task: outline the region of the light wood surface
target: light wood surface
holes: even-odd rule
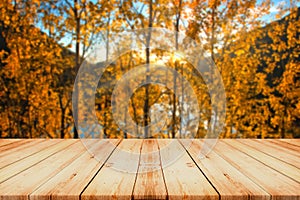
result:
[[[12,163],[8,165],[7,165],[0,170],[0,183],[17,174],[33,166],[47,158],[76,142],[73,140],[68,140],[64,142],[60,141],[56,141],[54,140],[46,143],[47,144],[46,146],[43,142],[42,144],[47,147],[47,148],[40,151],[35,151],[34,152],[35,148],[31,149],[31,147],[29,147],[33,153],[31,156],[25,157],[27,159],[20,158],[19,156],[15,156],[15,155],[19,155],[20,152],[22,156],[22,151],[17,152],[10,157],[8,154],[6,157],[3,157],[3,161],[0,165],[7,163]],[[57,143],[55,145],[51,144],[53,143]],[[26,151],[26,149],[23,150]],[[18,158],[20,159],[15,159]]]
[[[16,152],[32,145],[37,144],[44,141],[44,140],[37,139],[39,140],[26,139],[28,140],[22,140],[11,143],[0,147],[0,157],[11,154],[12,153]]]
[[[0,142],[0,146],[5,146],[12,143],[17,142],[22,140],[20,139],[1,139]]]
[[[182,145],[176,140],[172,140],[170,143],[170,140],[158,140],[158,144],[164,146],[164,151],[161,151],[161,158],[165,180],[166,185],[168,193],[169,199],[180,199],[184,196],[184,199],[217,199],[219,198],[218,194],[209,182],[186,152]],[[178,157],[175,161],[173,154],[178,155]]]
[[[203,144],[203,140],[194,140],[190,146],[190,141],[185,140],[181,140],[181,142],[194,160],[197,165],[204,173],[210,181],[214,186],[224,200],[234,200],[232,199],[241,200],[246,200],[250,197],[252,199],[270,199],[270,195],[238,170],[225,160],[219,155],[213,151],[203,159],[199,159],[199,153]]]
[[[22,149],[23,150],[10,153],[7,153],[1,156],[3,160],[4,161],[0,163],[0,168],[2,168],[10,164],[23,159],[34,154],[39,153],[43,150],[51,146],[60,143],[54,140],[49,140],[46,144],[45,141],[47,140],[41,140],[40,142],[33,144],[28,145],[28,147],[27,149],[24,145]]]
[[[96,160],[88,151],[84,152],[81,156],[57,174],[55,176],[32,193],[30,195],[30,199],[50,199],[54,200],[55,199],[79,199],[79,196],[82,190],[83,191],[85,187],[103,165],[114,149],[119,142],[119,140],[95,140],[93,145],[90,150],[98,154]]]
[[[298,152],[299,153],[292,151],[288,151],[284,149],[280,148],[280,146],[278,145],[271,145],[266,142],[264,143],[259,142],[261,141],[255,140],[251,140],[245,139],[247,140],[238,140],[241,142],[245,145],[247,145],[268,155],[285,162],[296,167],[300,169],[300,153]]]
[[[138,168],[140,155],[140,152],[142,145],[143,140],[134,139],[121,142],[119,146],[115,150],[102,168],[99,172],[93,179],[81,196],[81,199],[114,199],[118,198],[123,199],[131,199],[132,194]]]
[[[264,140],[242,139],[233,140],[229,139],[220,140],[205,158],[200,158],[199,154],[204,143],[203,139],[186,140],[154,139],[141,140],[137,139],[119,140],[115,139],[95,140],[91,139],[81,140],[66,140],[58,139],[52,140],[40,139],[36,140],[10,139],[0,139],[0,199],[60,200],[65,199],[69,200],[104,199],[219,199],[223,200],[252,199],[258,200],[277,199],[300,199],[300,139],[280,139]]]
[[[240,140],[225,140],[223,141],[240,151],[261,162],[262,163],[275,170],[280,172],[293,179],[300,183],[300,169],[282,161],[274,157],[270,156],[248,146],[243,145],[242,143],[238,142]]]
[[[167,195],[166,187],[165,186],[164,179],[161,166],[159,150],[158,144],[156,140],[144,140],[142,146],[138,172],[133,193],[133,199],[166,199]]]
[[[269,167],[263,163],[234,148],[223,141],[219,141],[213,150],[219,154],[228,162],[236,168],[242,173],[244,174],[261,187],[267,192],[272,195],[272,199],[281,199],[283,200],[288,199],[292,199],[297,195],[299,199],[300,193],[299,189],[300,187],[300,183],[292,179],[280,172]],[[260,148],[264,149],[264,145],[260,144]]]
[[[280,139],[281,142],[285,142],[293,145],[298,146],[300,147],[300,139]]]
[[[290,151],[290,150],[295,151],[296,151],[296,156],[298,151],[299,153],[300,149],[300,146],[294,145],[289,144],[291,143],[282,142],[278,140],[274,139],[270,139],[272,140],[267,140],[266,142],[277,145],[278,146],[279,144],[281,148],[284,148]]]

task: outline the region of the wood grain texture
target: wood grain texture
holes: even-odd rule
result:
[[[57,153],[28,169],[7,180],[4,182],[0,183],[1,192],[0,199],[27,199],[29,194],[31,193],[58,173],[85,151],[85,149],[80,141],[76,141],[76,142],[67,148]]]
[[[71,200],[72,199],[79,199],[81,193],[95,175],[97,171],[101,168],[107,159],[116,147],[120,140],[94,140],[95,143],[91,146],[89,150],[95,154],[91,155],[88,151],[85,152],[73,162],[36,190],[30,194],[30,199],[37,200],[43,200],[50,199],[54,200],[65,199]]]
[[[156,140],[148,139],[143,141],[139,165],[138,172],[133,193],[133,199],[166,199],[167,193],[165,186],[163,175],[161,167],[160,157],[158,145]]]
[[[59,141],[53,140],[42,140],[42,141],[35,144],[29,145],[26,146],[22,148],[22,150],[12,153],[4,155],[2,157],[3,162],[0,163],[0,169],[8,165],[19,161],[29,156],[39,153],[43,150],[51,146],[63,141],[64,140]]]
[[[177,140],[145,139],[111,140],[107,139],[101,140],[92,139],[80,140],[63,140],[59,139],[49,140],[42,139],[36,140],[21,140],[0,140],[0,195],[0,199],[62,200],[87,199],[219,199],[223,200],[250,199],[300,199],[300,167],[299,160],[300,156],[298,140],[257,140],[253,139],[225,140],[220,140],[212,151],[204,159],[200,159],[198,155],[203,145],[203,140]]]
[[[0,147],[3,146],[16,142],[20,142],[22,140],[20,139],[0,139]]]
[[[231,146],[237,149],[237,150],[245,153],[251,157],[257,160],[271,168],[295,180],[300,183],[300,169],[294,166],[275,158],[253,148],[249,146],[246,146],[239,142],[239,140],[222,140]]]
[[[267,139],[263,140],[255,139],[256,140],[252,140],[264,146],[267,146],[273,148],[273,151],[278,151],[287,153],[289,156],[293,155],[299,159],[300,159],[299,151],[293,149],[287,148],[285,147],[288,146],[284,143],[277,144],[273,142],[271,141],[273,140],[269,140]]]
[[[228,162],[242,173],[248,177],[254,182],[263,188],[267,192],[272,195],[272,199],[279,199],[283,200],[288,199],[299,199],[300,195],[299,187],[300,189],[300,183],[297,182],[282,174],[277,171],[250,157],[246,154],[237,150],[224,142],[225,141],[219,141],[217,145],[215,146],[214,151],[215,151]]]
[[[81,200],[92,199],[131,199],[137,171],[138,171],[139,160],[142,143],[142,140],[136,139],[132,139],[128,140],[123,140],[114,151],[113,153],[99,172],[93,179],[91,183],[87,187],[81,196]]]
[[[266,142],[270,144],[274,144],[281,147],[282,148],[288,149],[290,152],[290,150],[295,151],[296,155],[300,152],[300,146],[294,145],[292,145],[286,142],[274,139],[268,139]]]
[[[182,146],[177,140],[158,140],[159,146],[165,146],[161,151],[161,159],[165,181],[166,186],[168,193],[168,198],[171,199],[219,199],[218,194],[198,168]],[[178,155],[176,160],[174,160],[174,155]]]
[[[292,151],[285,151],[285,149],[277,149],[280,148],[279,145],[271,145],[271,146],[264,143],[262,143],[256,140],[252,140],[246,139],[244,140],[239,140],[245,145],[247,145],[268,155],[283,161],[298,168],[300,168],[300,157],[299,159],[300,153],[296,154],[295,156],[294,152],[295,153],[293,150],[291,155],[290,152]]]
[[[299,146],[300,148],[300,139],[279,139],[279,141],[285,142],[289,144],[291,144],[295,146]]]
[[[269,194],[256,184],[250,179],[239,171],[228,162],[221,157],[213,151],[209,154],[203,159],[199,157],[199,154],[203,145],[203,140],[195,139],[191,144],[189,140],[179,140],[190,154],[199,167],[214,186],[220,195],[222,200],[245,200],[249,199],[258,200],[266,200],[272,198]]]
[[[0,147],[0,157],[11,154],[29,146],[40,143],[40,142],[45,140],[41,139],[36,140],[30,139],[25,139],[27,140],[22,140],[5,145]]]
[[[12,163],[0,169],[0,183],[1,183],[13,176],[35,165],[45,159],[62,150],[67,147],[76,142],[75,140],[66,140],[68,141],[60,140],[61,141],[53,140],[50,141],[47,141],[45,145],[45,143],[40,143],[45,147],[49,147],[38,152],[35,152],[36,148],[32,148],[32,155],[21,160],[17,160],[16,162],[13,162],[16,154],[18,157],[20,152],[22,154],[23,151],[17,152],[16,153],[11,155],[11,158],[8,154],[8,157],[2,157],[3,161],[0,165],[7,163]]]

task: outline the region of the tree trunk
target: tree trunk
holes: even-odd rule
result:
[[[176,113],[177,109],[176,104],[176,94],[175,94],[177,89],[176,82],[176,75],[174,72],[173,77],[173,101],[172,108],[173,106],[172,119],[172,138],[175,138],[176,132],[175,127],[176,129]],[[175,29],[175,47],[177,51],[178,49],[178,39],[179,29],[179,25],[181,14],[181,10],[182,0],[180,0],[179,3],[177,10],[176,16]],[[178,63],[179,62],[175,61],[175,70],[179,69],[178,68]],[[182,127],[180,125],[180,130]],[[181,131],[180,131],[180,136],[181,135]],[[181,117],[180,120],[181,122]]]
[[[150,64],[150,46],[151,36],[152,30],[151,30],[153,22],[153,4],[152,0],[150,0],[149,5],[149,27],[148,25],[149,30],[147,35],[146,48],[146,82],[150,82],[150,78],[149,74],[150,70],[149,66]],[[144,115],[144,119],[143,117],[144,123],[143,122],[144,127],[144,137],[147,138],[149,137],[149,131],[148,126],[150,121],[149,104],[149,89],[148,85],[146,85],[145,97],[145,101],[143,109]]]
[[[64,138],[65,136],[64,128],[65,126],[65,110],[63,106],[62,97],[63,96],[59,95],[59,100],[61,112],[61,118],[60,133],[60,138]]]
[[[77,9],[75,5],[74,7],[74,14],[76,22],[76,38],[75,57],[75,70],[78,77],[78,73],[80,65],[80,24],[80,17]],[[79,88],[78,84],[75,84],[75,90],[77,91],[77,95],[75,98],[75,105],[72,107],[75,107],[74,118],[75,116],[74,127],[74,138],[78,138],[78,131],[75,124],[79,125],[78,124],[78,117],[79,107],[78,103],[79,93]],[[78,2],[78,0],[74,0],[74,4],[76,5]]]

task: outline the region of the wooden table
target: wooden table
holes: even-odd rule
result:
[[[0,139],[0,199],[120,199],[227,199],[300,199],[300,139],[266,140],[243,139],[233,140],[229,139],[219,140],[212,152],[202,159],[198,156],[204,140],[157,140],[153,139],[145,140],[130,139],[126,140],[77,140],[63,140],[57,139],[53,140],[33,139],[26,140],[18,139]],[[130,166],[130,173],[118,169],[126,169]],[[174,155],[178,155],[177,159],[173,159]]]

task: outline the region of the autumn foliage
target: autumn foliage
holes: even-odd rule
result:
[[[222,77],[226,93],[226,124],[220,137],[227,138],[275,138],[300,137],[300,43],[299,38],[300,22],[299,18],[300,12],[295,1],[279,7],[276,17],[271,17],[270,8],[274,6],[272,2],[249,0],[244,1],[198,0],[189,1],[183,0],[163,0],[149,1],[117,0],[110,1],[64,0],[60,1],[44,0],[1,0],[0,5],[0,137],[12,137],[33,138],[37,137],[58,138],[78,138],[81,132],[74,127],[73,113],[72,104],[72,94],[76,73],[95,43],[102,42],[106,53],[98,64],[100,66],[110,63],[110,57],[118,52],[111,52],[110,44],[116,34],[125,30],[136,30],[142,28],[160,27],[180,32],[202,44],[206,56],[215,63]],[[143,52],[132,51],[122,55],[105,69],[95,95],[95,108],[99,123],[103,127],[101,135],[108,138],[128,138],[133,136],[122,131],[115,122],[112,113],[111,98],[115,84],[127,72],[140,64],[163,63],[174,69],[188,80],[196,94],[200,111],[199,115],[200,121],[196,128],[195,137],[205,137],[208,125],[211,120],[211,103],[206,84],[193,68],[192,64],[170,52],[156,49],[147,49]],[[138,88],[131,97],[128,110],[133,121],[145,127],[151,120],[151,109],[160,109],[156,105],[160,104],[169,117],[162,131],[152,134],[152,137],[167,138],[183,137],[184,126],[189,122],[183,122],[181,113],[188,113],[190,108],[183,105],[172,91],[184,83],[174,77],[173,89],[153,84]],[[144,43],[150,42],[150,33]],[[122,45],[131,45],[121,40]],[[80,104],[75,105],[80,111]]]

